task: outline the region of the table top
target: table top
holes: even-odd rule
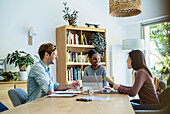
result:
[[[135,114],[135,113],[130,103],[128,96],[123,94],[103,94],[95,93],[94,96],[101,97],[106,97],[115,98],[115,99],[104,101],[94,101],[94,100],[89,102],[77,101],[75,100],[78,98],[84,97],[88,97],[88,95],[86,95],[78,94],[77,96],[73,97],[66,98],[56,97],[51,97],[47,98],[43,97],[39,99],[33,101],[19,106],[3,112],[1,113],[8,114],[23,114],[21,113],[28,114],[42,114],[65,113],[65,114],[69,113],[80,114],[80,113],[87,114],[95,113],[96,114],[109,114],[113,113],[120,114]]]

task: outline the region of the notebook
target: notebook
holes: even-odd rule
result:
[[[82,87],[91,87],[96,90],[101,90],[103,87],[102,76],[83,76],[82,79]]]

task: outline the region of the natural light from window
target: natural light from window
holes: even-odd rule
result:
[[[166,82],[167,79],[170,75],[170,41],[170,23],[168,22],[163,22],[165,23],[161,23],[147,26],[144,27],[144,36],[146,43],[146,60],[148,65],[151,70],[152,73],[154,77],[157,77]]]

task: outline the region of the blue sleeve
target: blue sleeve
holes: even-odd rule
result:
[[[50,71],[49,70],[50,74],[51,81],[54,83],[50,84],[49,92],[50,91],[52,90],[52,85],[54,88],[53,87],[54,90],[52,91],[55,91],[59,84],[59,83],[55,81],[51,70]]]
[[[54,92],[56,89],[58,87],[59,83],[54,80],[53,76],[51,76],[51,79],[53,82],[54,83]],[[49,91],[51,91],[51,89],[50,89],[51,87],[49,88]],[[51,85],[50,85],[51,86]]]
[[[88,76],[88,72],[87,74],[88,71],[86,67],[84,70],[84,75],[82,76]]]
[[[105,65],[104,67],[103,65],[103,71],[102,75],[103,83],[103,87],[108,85],[107,84],[107,83],[104,79],[104,78],[107,74]]]
[[[107,75],[106,68],[107,67],[103,66],[103,71],[102,75],[103,77]]]
[[[54,85],[54,90],[56,90],[59,84],[60,83],[55,82]]]

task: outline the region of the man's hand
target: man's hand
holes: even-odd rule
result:
[[[80,84],[80,82],[76,80],[76,81],[68,85],[68,89],[77,89],[77,88]]]
[[[118,90],[118,89],[120,86],[120,84],[114,84],[113,86],[114,90]]]
[[[52,93],[52,91],[50,91],[49,90],[48,95],[51,95]]]

